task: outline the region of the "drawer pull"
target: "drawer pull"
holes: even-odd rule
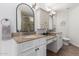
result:
[[[38,51],[39,49],[40,48],[36,48],[35,51]]]

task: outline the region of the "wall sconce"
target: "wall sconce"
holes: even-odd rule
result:
[[[61,26],[65,26],[66,22],[64,21],[62,21],[61,24]]]
[[[55,10],[51,10],[49,14],[50,15],[55,15],[56,13],[56,11]]]

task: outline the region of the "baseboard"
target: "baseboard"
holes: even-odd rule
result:
[[[68,43],[74,46],[79,48],[79,45],[69,42],[71,43]]]

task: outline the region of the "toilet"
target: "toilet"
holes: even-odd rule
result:
[[[69,45],[69,43],[70,39],[66,37],[63,37],[63,44],[65,45]]]

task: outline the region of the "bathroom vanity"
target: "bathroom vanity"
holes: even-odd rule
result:
[[[14,37],[10,40],[4,41],[2,44],[2,49],[1,53],[4,53],[0,55],[11,56],[46,56],[47,53],[46,52],[47,48],[48,49],[52,51],[55,52],[59,51],[59,50],[62,46],[62,42],[59,42],[63,40],[60,38],[59,39],[60,35],[59,36],[57,35],[52,36],[54,35],[39,35],[35,34],[33,35],[25,35],[21,36],[23,35]]]
[[[56,41],[56,36],[51,36],[51,35],[50,36],[44,36],[44,35],[29,35],[30,36],[16,37],[14,39],[16,41],[16,48],[15,49],[16,49],[16,52],[15,53],[16,53],[16,55],[19,55],[19,56],[46,56],[46,49],[48,48],[46,47],[47,45],[48,44],[50,43]],[[16,52],[17,52],[17,53]]]

